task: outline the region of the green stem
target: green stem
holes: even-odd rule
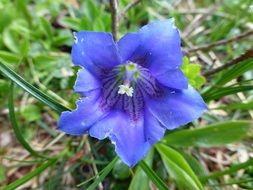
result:
[[[245,168],[253,164],[253,158],[243,163],[232,166],[228,169],[221,171],[214,172],[207,176],[202,177],[200,180],[203,182],[205,182],[210,179],[215,179],[225,175],[233,173],[237,171]]]

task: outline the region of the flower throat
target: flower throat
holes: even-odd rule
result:
[[[119,76],[122,77],[124,83],[118,86],[119,90],[118,91],[119,94],[126,94],[128,96],[132,97],[134,92],[134,90],[132,86],[140,76],[140,72],[138,70],[138,65],[132,62],[127,62],[127,64],[119,67]]]

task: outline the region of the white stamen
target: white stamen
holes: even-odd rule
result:
[[[133,88],[131,87],[127,84],[125,85],[119,85],[119,88],[118,93],[121,94],[126,94],[128,96],[132,97],[133,95]]]

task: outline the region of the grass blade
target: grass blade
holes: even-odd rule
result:
[[[214,108],[212,109],[227,110],[251,110],[253,107],[253,101],[250,101],[246,102],[240,102],[232,103],[227,105]]]
[[[48,160],[46,163],[45,163],[39,166],[39,167],[23,176],[23,177],[13,182],[6,186],[3,190],[14,190],[18,187],[25,183],[34,177],[38,175],[44,171],[45,170],[52,165],[56,164],[57,160],[56,158]]]
[[[169,190],[169,188],[167,186],[159,176],[147,165],[145,161],[140,161],[139,166],[141,166],[141,167],[146,174],[152,181],[157,187],[160,190]]]
[[[147,175],[145,173],[139,165],[136,170],[135,174],[132,179],[129,187],[128,190],[145,190],[149,189],[149,179]],[[153,161],[154,153],[154,149],[152,148],[148,153],[144,160],[147,164],[149,166],[151,166]],[[140,182],[141,180],[141,184]]]
[[[0,61],[0,70],[3,74],[14,82],[19,86],[35,97],[35,98],[39,100],[51,108],[59,113],[60,113],[63,111],[69,110],[69,109],[60,104],[56,101],[47,95],[43,92],[32,85],[26,81],[24,79],[11,69],[2,63]]]
[[[245,86],[231,86],[219,88],[212,88],[211,92],[209,91],[201,95],[204,97],[205,101],[209,101],[213,100],[218,99],[225,96],[238,93],[239,92],[243,92],[253,90],[253,86],[252,85],[249,85]]]
[[[225,175],[234,173],[238,171],[239,170],[249,167],[253,165],[253,158],[252,158],[247,161],[246,162],[231,166],[231,167],[222,171],[220,171],[214,172],[210,174],[207,176],[205,176],[199,179],[203,182],[205,182],[209,179],[215,179]]]
[[[26,141],[23,136],[21,131],[16,121],[15,113],[14,109],[13,96],[13,82],[11,82],[11,85],[9,91],[9,98],[8,102],[9,112],[10,121],[14,131],[15,135],[17,138],[20,144],[32,155],[36,157],[39,157],[46,158],[46,157],[42,155],[33,149],[31,147]]]
[[[115,157],[103,170],[98,173],[101,173],[101,175],[97,178],[96,179],[86,190],[94,190],[104,179],[110,172],[112,170],[118,159],[118,157]],[[76,186],[79,187],[85,184],[87,181],[84,182],[79,184]]]
[[[251,58],[241,62],[240,64],[236,65],[232,68],[223,72],[221,77],[220,78],[216,83],[216,85],[223,85],[227,83],[235,78],[236,78],[244,73],[253,69],[253,58]]]

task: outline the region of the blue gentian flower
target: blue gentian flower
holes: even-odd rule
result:
[[[182,62],[182,54],[180,46],[180,37],[178,29],[174,25],[173,19],[154,22],[142,27],[137,33],[128,33],[117,42],[114,41],[111,33],[83,31],[75,33],[75,42],[72,48],[72,60],[74,64],[82,67],[77,74],[74,90],[81,95],[81,99],[77,101],[77,108],[73,111],[66,111],[61,114],[58,125],[58,129],[72,135],[82,135],[86,133],[98,139],[104,139],[108,137],[115,146],[115,150],[120,157],[127,165],[131,167],[144,157],[153,144],[160,140],[164,135],[166,129],[171,130],[188,123],[200,117],[206,107],[205,103],[197,91],[190,86],[186,78],[180,69]]]

